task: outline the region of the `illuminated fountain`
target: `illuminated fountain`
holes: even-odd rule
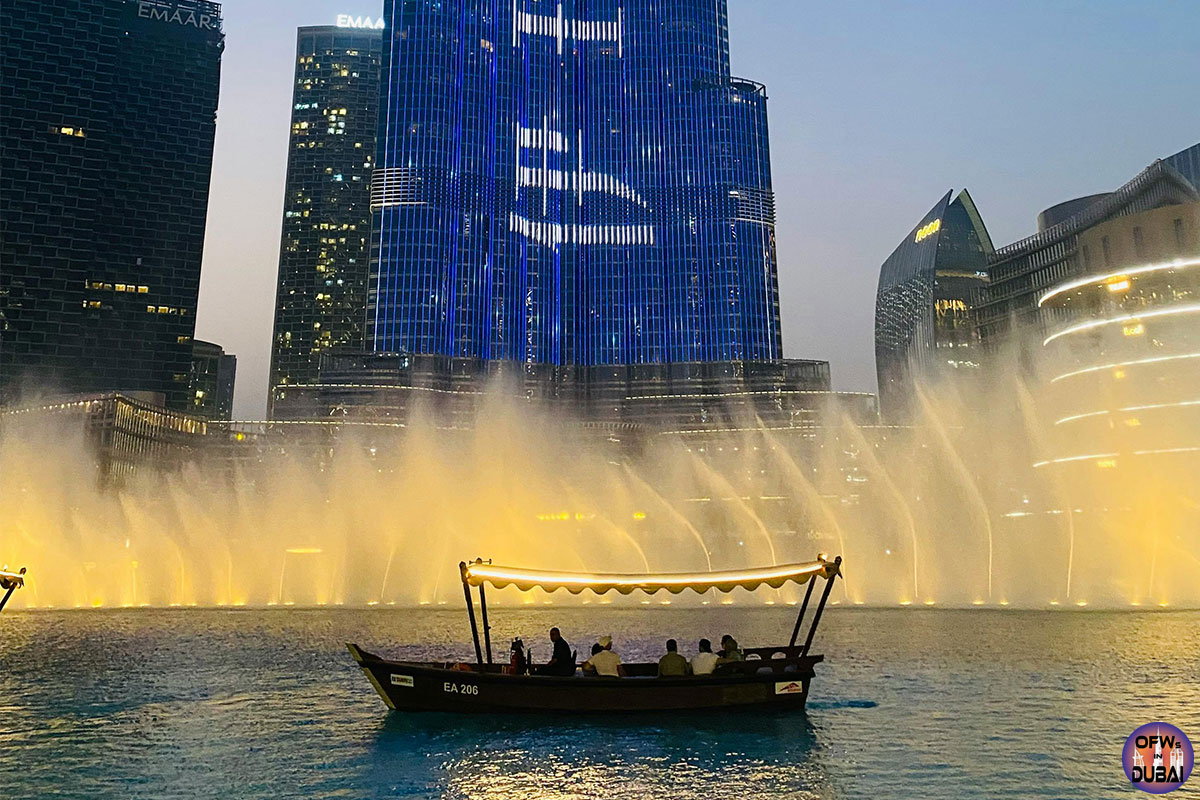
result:
[[[198,464],[165,476],[142,473],[118,487],[101,487],[87,447],[67,432],[8,427],[0,436],[0,554],[34,574],[11,607],[431,605],[458,601],[457,561],[474,557],[575,570],[640,571],[705,570],[806,560],[821,552],[844,554],[846,583],[834,600],[845,604],[971,607],[1200,606],[1199,474],[1175,461],[1145,459],[1135,471],[1088,463],[1085,471],[1038,467],[1059,444],[1048,434],[1060,409],[1016,379],[972,398],[942,387],[925,387],[918,422],[910,427],[855,426],[830,410],[825,426],[774,432],[747,425],[719,436],[651,435],[638,455],[623,455],[522,405],[491,402],[471,432],[441,430],[431,420],[364,443],[346,438],[323,466],[308,458],[281,458],[235,473]],[[732,596],[734,603],[795,603],[788,589]],[[513,591],[499,593],[496,603],[582,602]]]

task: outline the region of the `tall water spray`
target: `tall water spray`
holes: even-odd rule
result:
[[[235,469],[220,460],[200,460],[174,473],[141,472],[121,484],[104,484],[80,432],[49,424],[4,426],[0,438],[0,561],[30,567],[31,579],[12,607],[407,605],[458,602],[457,561],[477,556],[536,567],[633,572],[701,570],[811,559],[819,552],[844,554],[849,581],[838,603],[1045,607],[1059,602],[1118,607],[1139,604],[1200,606],[1199,471],[1148,459],[1136,473],[1034,467],[1044,457],[1047,410],[1017,382],[978,398],[925,386],[919,418],[908,427],[857,426],[829,408],[820,426],[778,432],[750,422],[719,435],[647,434],[634,452],[622,451],[591,433],[499,396],[485,404],[472,430],[444,430],[433,415],[389,436],[344,437],[330,457],[272,457]],[[496,603],[579,602],[576,598],[499,592]],[[794,592],[734,595],[736,603],[795,602]]]

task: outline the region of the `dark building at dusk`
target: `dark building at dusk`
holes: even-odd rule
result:
[[[426,3],[389,0],[384,6],[386,29],[378,163],[372,183],[375,258],[368,297],[369,350],[557,365],[595,365],[780,359],[781,353],[775,241],[765,86],[730,75],[726,0],[704,3],[681,0],[631,4],[615,0],[554,4],[534,0]]]
[[[4,75],[0,88],[0,292],[0,403],[39,393],[128,391],[162,397],[170,409],[187,408],[193,335],[205,229],[223,43],[219,5],[201,0],[67,0],[50,4],[33,0],[6,0],[0,6]]]
[[[336,347],[362,350],[367,278],[369,273],[370,183],[375,152],[382,30],[345,25],[300,27],[298,36],[270,377],[272,415],[288,416],[289,386],[315,382],[321,355]]]
[[[211,420],[227,421],[232,417],[236,372],[236,356],[226,353],[220,345],[200,340],[194,340],[190,385],[190,402],[187,412]]]
[[[881,268],[876,304],[875,350],[881,412],[894,419],[903,419],[911,413],[912,385],[919,382],[935,383],[953,372],[977,372],[981,363],[971,315],[973,298],[987,282],[986,265],[993,248],[989,235],[966,189],[954,197],[949,191],[914,227]]]

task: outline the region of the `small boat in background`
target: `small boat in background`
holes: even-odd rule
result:
[[[702,573],[630,574],[563,573],[496,566],[481,560],[459,563],[476,658],[474,664],[458,662],[417,662],[388,660],[348,643],[348,649],[388,707],[394,710],[473,713],[632,712],[764,709],[803,710],[815,668],[825,657],[809,653],[835,579],[840,573],[841,557],[829,560],[821,554],[816,561],[752,569]],[[809,584],[788,644],[744,649],[745,660],[722,663],[712,674],[657,677],[657,663],[624,664],[625,678],[506,674],[503,665],[494,662],[484,586],[515,586],[525,592],[537,587],[549,593],[563,587],[575,595],[586,590],[597,594],[670,591],[729,592],[736,588],[780,587],[787,583]],[[825,585],[803,644],[796,644],[818,578],[824,578]],[[471,589],[477,586],[482,624],[482,645]]]
[[[26,568],[22,567],[18,572],[11,572],[6,564],[0,571],[0,590],[6,591],[0,601],[0,611],[2,611],[15,589],[20,588],[24,586],[24,577],[26,573]]]

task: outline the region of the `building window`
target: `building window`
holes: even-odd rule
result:
[[[1145,257],[1145,246],[1142,228],[1139,226],[1135,226],[1133,230],[1133,237],[1136,256],[1140,259]]]
[[[1179,253],[1182,254],[1185,248],[1184,231],[1183,221],[1182,218],[1175,218],[1173,224],[1176,246]]]
[[[1106,267],[1111,266],[1111,254],[1109,238],[1106,236],[1101,239],[1104,266]]]
[[[1085,244],[1082,249],[1082,253],[1084,265],[1085,269],[1090,269],[1091,265],[1091,261],[1090,250]]]

